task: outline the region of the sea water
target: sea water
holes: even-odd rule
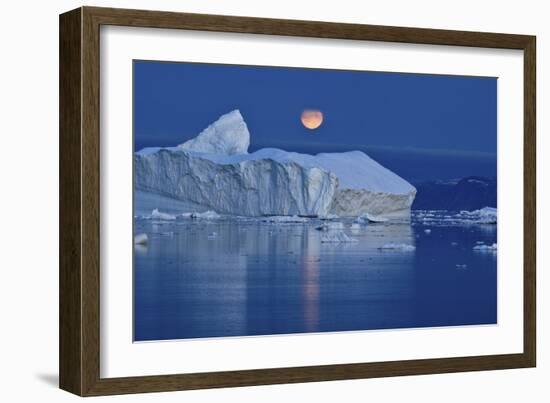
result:
[[[327,229],[327,222],[316,219],[283,223],[260,219],[223,218],[214,220],[196,219],[159,220],[135,218],[134,233],[146,233],[149,241],[144,245],[134,245],[134,341],[140,341],[323,332],[361,331],[383,329],[492,324],[497,323],[497,250],[474,250],[475,245],[496,245],[496,225],[464,223],[446,219],[454,215],[449,212],[436,212],[427,224],[424,213],[414,213],[411,223],[356,223],[352,220],[335,220],[342,223]],[[336,232],[345,233],[346,237],[332,237]],[[344,239],[348,242],[325,242],[332,239]]]

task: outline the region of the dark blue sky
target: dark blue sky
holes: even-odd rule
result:
[[[192,138],[221,115],[235,109],[240,109],[251,133],[251,151],[264,147],[276,147],[288,150],[311,153],[360,149],[409,180],[416,181],[462,177],[473,175],[496,176],[497,104],[497,79],[493,78],[289,68],[141,61],[134,61],[134,133],[136,150],[149,146],[173,146]],[[304,128],[300,121],[300,113],[307,108],[320,109],[325,117],[321,127],[313,131]]]

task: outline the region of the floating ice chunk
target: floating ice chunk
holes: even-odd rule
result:
[[[151,218],[153,219],[164,220],[176,220],[176,216],[174,215],[162,212],[161,213],[158,209],[154,209],[151,214]]]
[[[497,244],[495,243],[491,244],[493,245],[479,244],[473,247],[473,250],[476,251],[497,251]]]
[[[214,211],[210,210],[202,213],[193,212],[189,213],[183,213],[178,216],[178,217],[186,219],[206,219],[208,220],[219,219],[222,217]]]
[[[148,238],[147,234],[143,233],[141,233],[134,236],[134,244],[139,245],[146,245],[148,242]]]
[[[497,224],[497,208],[485,207],[479,210],[469,211],[463,210],[457,213],[449,214],[449,212],[444,210],[436,211],[432,212],[417,210],[413,212],[413,222],[417,222],[429,226],[465,225],[476,225]]]
[[[479,210],[469,211],[461,211],[460,214],[480,224],[497,224],[497,209],[492,207],[485,207]]]
[[[465,264],[457,264],[455,265],[457,269],[463,269],[467,268],[467,265]]]
[[[378,249],[383,250],[389,250],[408,251],[413,251],[417,248],[416,247],[412,245],[400,243],[387,243],[378,248]]]
[[[342,231],[337,232],[333,232],[331,231],[326,234],[321,236],[321,242],[324,243],[353,243],[358,242],[358,240],[349,236]]]
[[[262,218],[263,223],[264,222],[277,223],[303,223],[308,222],[308,218],[302,217],[300,217],[295,215],[293,216],[271,216]]]
[[[388,218],[383,217],[375,215],[368,213],[366,213],[361,215],[357,218],[357,222],[363,223],[366,222],[371,222],[376,223],[387,222]]]
[[[431,233],[431,229],[426,229],[423,231],[427,234],[430,234]]]
[[[210,211],[208,211],[201,213],[195,213],[194,217],[192,218],[205,219],[212,220],[221,218],[221,216],[214,211],[208,210]]]

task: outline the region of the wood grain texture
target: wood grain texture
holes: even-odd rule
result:
[[[82,279],[83,283],[82,294],[82,336],[83,350],[82,387],[85,395],[91,391],[97,382],[100,371],[100,357],[99,353],[100,333],[100,174],[100,131],[99,124],[100,102],[99,91],[100,85],[99,76],[100,72],[99,63],[100,58],[99,47],[99,24],[94,21],[87,9],[82,8],[82,98],[83,108],[81,112],[82,116],[82,232]]]
[[[536,362],[536,295],[535,291],[536,281],[536,229],[535,90],[535,36],[470,32],[272,19],[83,7],[60,16],[60,357],[60,387],[78,395],[85,396],[269,384],[305,382],[391,376],[533,367]],[[518,354],[317,366],[206,373],[182,374],[121,378],[100,378],[100,241],[99,218],[100,197],[99,72],[99,35],[101,25],[113,25],[327,38],[514,49],[524,49],[524,199],[524,353]]]
[[[524,355],[531,366],[536,366],[536,41],[535,37],[531,37],[524,49]]]
[[[81,174],[81,92],[81,10],[75,10],[60,16],[60,47],[59,51],[60,65],[59,90],[60,94],[59,115],[59,178],[60,182],[59,205],[59,225],[60,229],[59,240],[59,324],[60,328],[59,353],[59,380],[61,388],[76,394],[81,394],[82,356],[83,347],[81,338],[82,330],[81,282],[82,278],[81,255]]]

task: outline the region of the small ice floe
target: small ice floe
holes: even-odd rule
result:
[[[495,243],[491,244],[493,245],[479,244],[473,247],[473,250],[476,251],[483,251],[492,252],[490,251],[496,252],[497,250],[497,244]]]
[[[158,209],[154,209],[151,214],[151,218],[153,219],[162,220],[176,220],[176,216],[174,215],[162,212],[161,213]]]
[[[453,242],[455,241],[451,242],[452,247],[453,246],[457,246],[458,244],[458,242]]]
[[[458,269],[466,269],[467,267],[467,265],[465,264],[457,264],[454,266]]]
[[[217,213],[214,211],[208,210],[210,211],[208,211],[201,213],[194,213],[196,214],[192,215],[192,218],[197,219],[201,219],[212,220],[221,218],[221,216]]]
[[[147,234],[143,233],[141,233],[134,236],[134,244],[139,245],[146,245],[148,242],[148,238]]]
[[[352,223],[351,225],[351,229],[354,230],[359,230],[361,229],[361,225],[358,223]]]
[[[210,240],[213,240],[217,238],[217,232],[211,232],[213,233],[209,233],[207,237],[209,241]]]
[[[451,213],[445,210],[432,210],[428,211],[424,210],[414,210],[412,213],[413,222],[429,226],[466,225],[483,225],[488,224],[492,225],[497,223],[497,209],[492,207],[485,207],[480,209],[471,211],[463,210],[456,213]]]
[[[296,215],[292,216],[272,216],[264,217],[260,220],[264,222],[275,223],[304,223],[308,222],[308,218],[302,217]]]
[[[335,232],[331,231],[326,234],[321,236],[321,242],[324,243],[353,243],[358,242],[358,240],[349,236],[344,232],[342,231]]]
[[[497,209],[492,207],[485,207],[479,210],[469,211],[461,211],[460,215],[465,217],[470,220],[478,224],[497,224]]]
[[[430,234],[431,233],[431,229],[427,228],[429,229],[425,229],[424,231],[426,234]]]
[[[368,223],[366,222],[378,223],[387,222],[388,220],[389,219],[383,217],[374,215],[369,213],[365,213],[357,217],[356,222],[361,223]]]
[[[209,211],[204,212],[200,213],[196,212],[183,213],[178,216],[178,218],[189,219],[199,219],[212,220],[222,218],[219,214],[214,211],[209,210]]]
[[[476,245],[483,245],[484,243],[484,241],[476,241]]]
[[[383,245],[378,248],[380,250],[384,250],[403,251],[413,251],[417,248],[414,246],[409,244],[399,243],[388,243]]]

